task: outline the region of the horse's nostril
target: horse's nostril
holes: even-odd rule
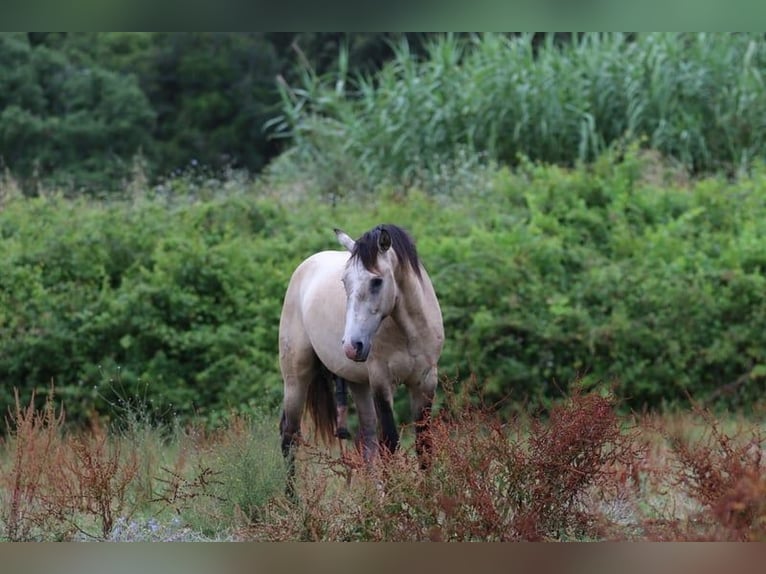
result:
[[[363,343],[360,341],[356,341],[358,342],[354,342],[353,346],[358,356],[362,351],[363,349]]]

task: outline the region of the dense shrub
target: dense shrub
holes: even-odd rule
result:
[[[688,394],[725,405],[742,405],[761,398],[766,377],[766,286],[763,271],[766,266],[766,172],[762,169],[733,183],[717,177],[693,183],[661,183],[666,171],[660,162],[631,148],[620,158],[605,154],[591,168],[572,170],[525,163],[516,171],[485,172],[483,184],[470,195],[446,201],[411,190],[406,197],[382,191],[377,199],[340,201],[334,206],[304,197],[272,199],[239,181],[214,188],[177,179],[154,196],[138,196],[132,201],[101,203],[57,198],[7,199],[0,213],[0,278],[0,378],[4,381],[0,410],[12,404],[13,387],[21,388],[24,400],[35,386],[43,393],[53,380],[73,419],[122,406],[122,401],[143,400],[156,416],[199,416],[211,421],[228,408],[276,407],[282,399],[277,361],[277,329],[283,294],[295,264],[313,252],[338,246],[330,229],[339,225],[355,236],[381,221],[395,221],[412,231],[441,299],[447,337],[440,372],[457,380],[475,374],[491,400],[510,395],[509,405],[545,404],[579,377],[585,387],[600,381],[615,382],[618,396],[634,406],[681,402]]]
[[[652,160],[631,155],[620,166],[603,159],[590,170],[567,171],[528,165],[517,175],[500,172],[492,202],[472,209],[484,209],[480,225],[433,246],[428,256],[444,307],[450,341],[443,364],[478,374],[491,392],[535,399],[553,395],[580,374],[586,384],[604,379],[618,381],[621,395],[636,405],[682,400],[686,394],[741,403],[758,399],[764,387],[764,337],[759,325],[766,311],[763,270],[766,263],[766,251],[758,238],[766,231],[759,215],[765,207],[763,171],[734,185],[716,177],[685,188],[660,188],[638,178]]]
[[[104,410],[136,397],[157,408],[157,416],[211,416],[211,412],[228,406],[278,402],[279,382],[276,366],[276,329],[273,319],[278,318],[284,287],[290,272],[290,246],[281,249],[273,235],[285,212],[275,205],[232,197],[223,200],[169,206],[159,200],[103,205],[43,198],[12,203],[3,211],[2,347],[0,365],[6,385],[2,402],[7,405],[14,385],[25,389],[54,382],[69,408],[70,419],[85,415],[93,408]]]
[[[376,468],[365,466],[358,452],[350,451],[339,458],[308,448],[298,477],[302,500],[297,506],[271,504],[266,510],[263,521],[254,523],[246,536],[256,540],[344,541],[459,541],[568,540],[596,536],[601,522],[596,502],[615,497],[615,468],[629,467],[640,454],[632,432],[623,434],[612,397],[576,394],[555,407],[546,423],[532,420],[529,429],[519,419],[507,425],[490,410],[463,405],[440,417],[432,424],[433,453],[428,473],[413,464],[411,453],[398,452]],[[341,490],[328,479],[332,471],[347,481]],[[448,404],[457,396],[449,394]]]

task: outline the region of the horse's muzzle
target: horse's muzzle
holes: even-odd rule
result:
[[[365,362],[369,353],[369,345],[365,346],[361,341],[356,341],[352,343],[343,343],[343,349],[347,358],[356,362]]]

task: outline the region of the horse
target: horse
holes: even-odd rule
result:
[[[308,410],[314,421],[317,435],[329,443],[335,434],[336,412],[331,383],[338,376],[347,382],[357,410],[360,430],[357,438],[365,461],[372,463],[382,451],[392,453],[398,448],[399,440],[393,409],[394,389],[402,383],[409,389],[410,407],[416,431],[416,451],[422,468],[427,466],[430,447],[428,432],[432,405],[437,385],[437,364],[444,342],[443,320],[437,296],[412,239],[406,231],[394,224],[381,224],[366,232],[356,241],[340,229],[333,230],[344,251],[322,251],[307,258],[294,270],[285,293],[279,328],[279,361],[284,387],[283,409],[280,423],[281,449],[288,466],[288,492],[295,474],[294,461],[304,410]],[[378,422],[381,428],[380,442],[377,434]]]

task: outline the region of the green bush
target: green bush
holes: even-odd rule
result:
[[[393,221],[412,231],[441,300],[447,338],[440,366],[442,375],[459,380],[475,373],[489,399],[511,395],[511,405],[545,404],[578,378],[585,385],[615,382],[617,395],[636,407],[683,402],[687,393],[725,405],[743,405],[760,398],[766,378],[766,281],[763,274],[766,264],[766,169],[733,182],[716,177],[692,183],[661,184],[666,168],[651,155],[629,148],[622,154],[604,154],[591,167],[572,170],[523,162],[517,170],[485,171],[482,187],[449,200],[411,190],[404,196],[384,190],[364,202],[339,200],[335,206],[308,198],[273,199],[238,181],[211,191],[176,179],[161,193],[120,202],[73,201],[60,198],[6,199],[0,213],[0,348],[1,410],[13,403],[13,387],[21,389],[23,401],[35,387],[40,397],[53,381],[72,421],[82,420],[95,410],[107,413],[121,400],[143,400],[158,417],[202,418],[213,423],[232,407],[247,411],[277,408],[283,395],[277,361],[278,320],[285,288],[295,266],[310,253],[338,247],[330,229],[337,226],[356,236],[381,221]]]
[[[274,424],[273,417],[260,414],[253,414],[246,417],[236,416],[226,421],[225,425],[210,437],[209,442],[198,446],[199,450],[197,465],[205,474],[188,484],[191,496],[173,505],[186,524],[208,536],[214,537],[217,533],[231,529],[232,524],[241,524],[261,519],[270,500],[283,494],[286,477],[284,461],[278,443],[274,438]]]
[[[590,170],[569,171],[526,164],[516,176],[501,170],[496,181],[496,199],[475,231],[448,239],[433,248],[429,260],[443,305],[450,341],[443,365],[459,366],[461,374],[476,373],[492,398],[508,393],[518,400],[543,401],[579,377],[585,385],[598,381],[616,382],[621,396],[634,406],[682,402],[688,392],[700,399],[720,399],[726,404],[741,404],[759,400],[764,384],[765,339],[759,322],[766,312],[765,251],[763,244],[764,171],[733,184],[719,178],[704,180],[688,188],[660,188],[640,180],[644,160],[634,154],[618,165],[604,158]]]
[[[2,213],[3,259],[3,338],[0,365],[4,380],[11,380],[2,400],[9,401],[13,386],[26,388],[53,383],[67,403],[70,417],[86,416],[92,407],[103,409],[125,395],[141,395],[156,403],[161,415],[208,416],[217,408],[269,401],[272,407],[280,397],[275,355],[276,331],[263,319],[279,315],[287,269],[274,263],[280,251],[269,252],[270,236],[284,211],[270,203],[251,203],[234,197],[225,200],[169,206],[160,200],[101,204],[55,198],[13,201]]]

